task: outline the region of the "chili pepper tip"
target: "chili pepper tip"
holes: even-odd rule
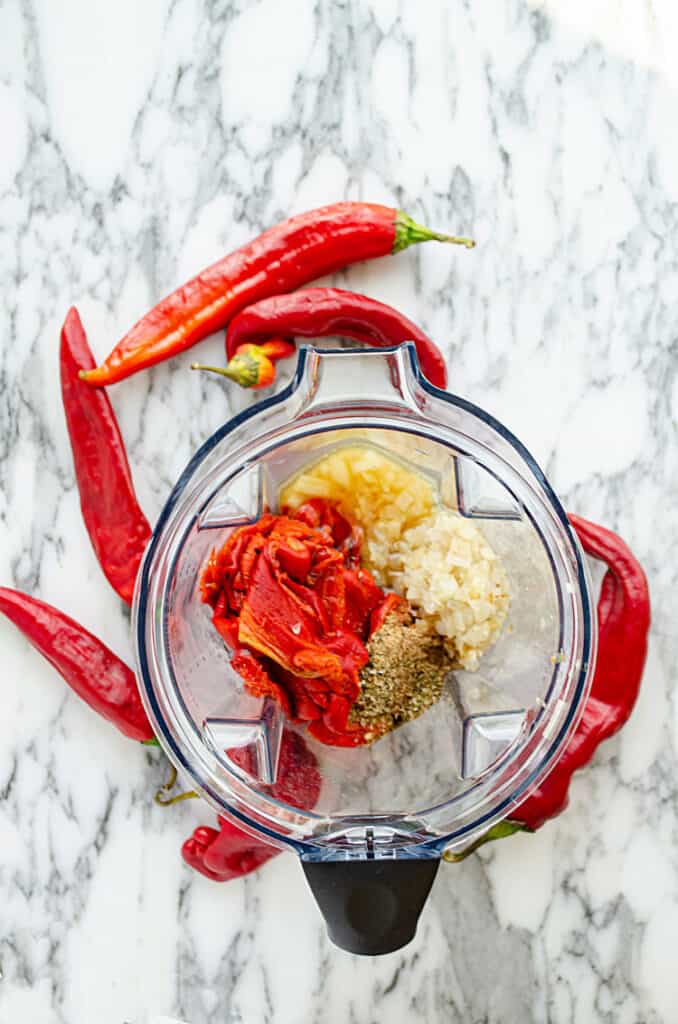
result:
[[[201,370],[221,375],[233,380],[233,374],[228,369],[228,367],[218,367],[196,363],[192,363],[190,368],[193,370]]]
[[[186,800],[199,798],[199,794],[195,791],[186,791],[171,797],[166,798],[163,794],[164,787],[161,787],[155,794],[154,799],[155,803],[163,807],[171,806]]]
[[[455,236],[439,233],[430,233],[426,240],[431,240],[460,245],[468,249],[472,249],[476,247],[476,243],[474,239],[463,236]]]
[[[87,383],[93,387],[102,387],[102,382],[98,379],[101,373],[100,367],[96,367],[88,371],[83,369],[79,370],[77,375],[79,379]]]

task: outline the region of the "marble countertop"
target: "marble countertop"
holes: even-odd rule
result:
[[[362,960],[333,949],[293,856],[277,857],[255,876],[219,888],[186,870],[179,844],[206,812],[187,804],[165,813],[150,800],[164,773],[160,757],[124,742],[80,703],[9,625],[0,623],[3,710],[0,720],[0,1016],[1,1024],[145,1024],[162,1013],[195,1024],[368,1024],[375,1021],[657,1024],[676,1020],[678,1001],[678,704],[674,683],[676,656],[678,229],[676,7],[671,0],[502,0],[488,5],[460,0],[319,2],[227,0],[7,2],[0,9],[0,292],[0,579],[60,606],[128,657],[128,618],[95,564],[82,524],[57,383],[57,334],[68,305],[77,302],[98,357],[151,303],[205,264],[287,214],[343,197],[392,202],[433,226],[475,235],[474,253],[428,246],[342,274],[339,280],[398,306],[436,338],[448,357],[452,388],[506,421],[537,457],[568,507],[620,530],[649,570],[655,623],[644,687],[632,721],[573,782],[570,810],[533,837],[516,837],[459,866],[442,866],[413,945],[384,959]],[[143,506],[153,521],[189,455],[248,397],[188,372],[189,354],[111,389]],[[200,357],[220,357],[217,337],[203,344]]]

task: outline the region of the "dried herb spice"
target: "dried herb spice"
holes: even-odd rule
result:
[[[361,692],[351,710],[351,720],[368,730],[373,725],[378,736],[420,715],[440,699],[445,679],[452,668],[452,662],[445,650],[443,638],[432,632],[420,622],[414,622],[407,613],[395,612],[387,617],[383,625],[372,636],[367,645],[369,661],[360,671]]]

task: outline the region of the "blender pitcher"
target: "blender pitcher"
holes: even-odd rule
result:
[[[393,951],[411,940],[444,850],[461,850],[513,810],[554,766],[581,713],[595,657],[595,625],[588,577],[580,547],[561,505],[529,453],[498,421],[463,399],[433,387],[420,373],[413,344],[392,349],[325,351],[302,347],[294,380],[285,390],[229,421],[200,448],[178,481],[156,526],[137,583],[133,615],[141,694],[156,734],[167,755],[216,812],[263,839],[296,853],[335,944],[348,951],[372,955]],[[346,749],[323,745],[304,734],[304,741],[317,760],[320,788],[300,785],[298,795],[276,784],[284,730],[304,731],[285,720],[277,703],[251,697],[229,663],[229,654],[200,598],[199,581],[212,548],[220,547],[233,529],[276,509],[280,490],[295,474],[341,445],[370,445],[428,479],[438,502],[473,520],[502,561],[509,579],[510,607],[504,629],[475,672],[453,671],[438,703],[369,746]]]

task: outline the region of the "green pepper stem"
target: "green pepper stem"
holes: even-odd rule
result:
[[[397,210],[395,222],[395,238],[392,253],[397,253],[414,244],[432,240],[461,245],[467,248],[474,248],[476,244],[474,240],[468,237],[454,236],[436,232],[416,222],[402,210]]]
[[[482,846],[490,842],[510,836],[520,831],[531,832],[529,828],[521,822],[505,820],[496,824],[466,848],[458,853],[447,851],[443,852],[442,858],[449,863],[459,863],[475,852]]]
[[[227,367],[219,367],[194,363],[190,365],[192,370],[196,370],[205,371],[218,374],[234,381],[239,382],[237,373],[235,373]]]
[[[199,794],[195,791],[186,791],[169,798],[163,797],[162,786],[156,793],[154,799],[157,804],[163,807],[170,806],[189,799],[199,798]]]
[[[194,791],[186,791],[178,794],[172,797],[167,797],[165,794],[169,793],[175,786],[177,779],[177,770],[175,766],[171,764],[169,777],[166,783],[157,790],[154,797],[155,802],[159,805],[165,807],[175,804],[188,799],[198,798],[199,794]]]
[[[260,381],[260,364],[248,354],[235,354],[226,367],[207,366],[195,363],[191,365],[191,369],[204,370],[221,375],[233,381],[244,388],[257,387]]]

